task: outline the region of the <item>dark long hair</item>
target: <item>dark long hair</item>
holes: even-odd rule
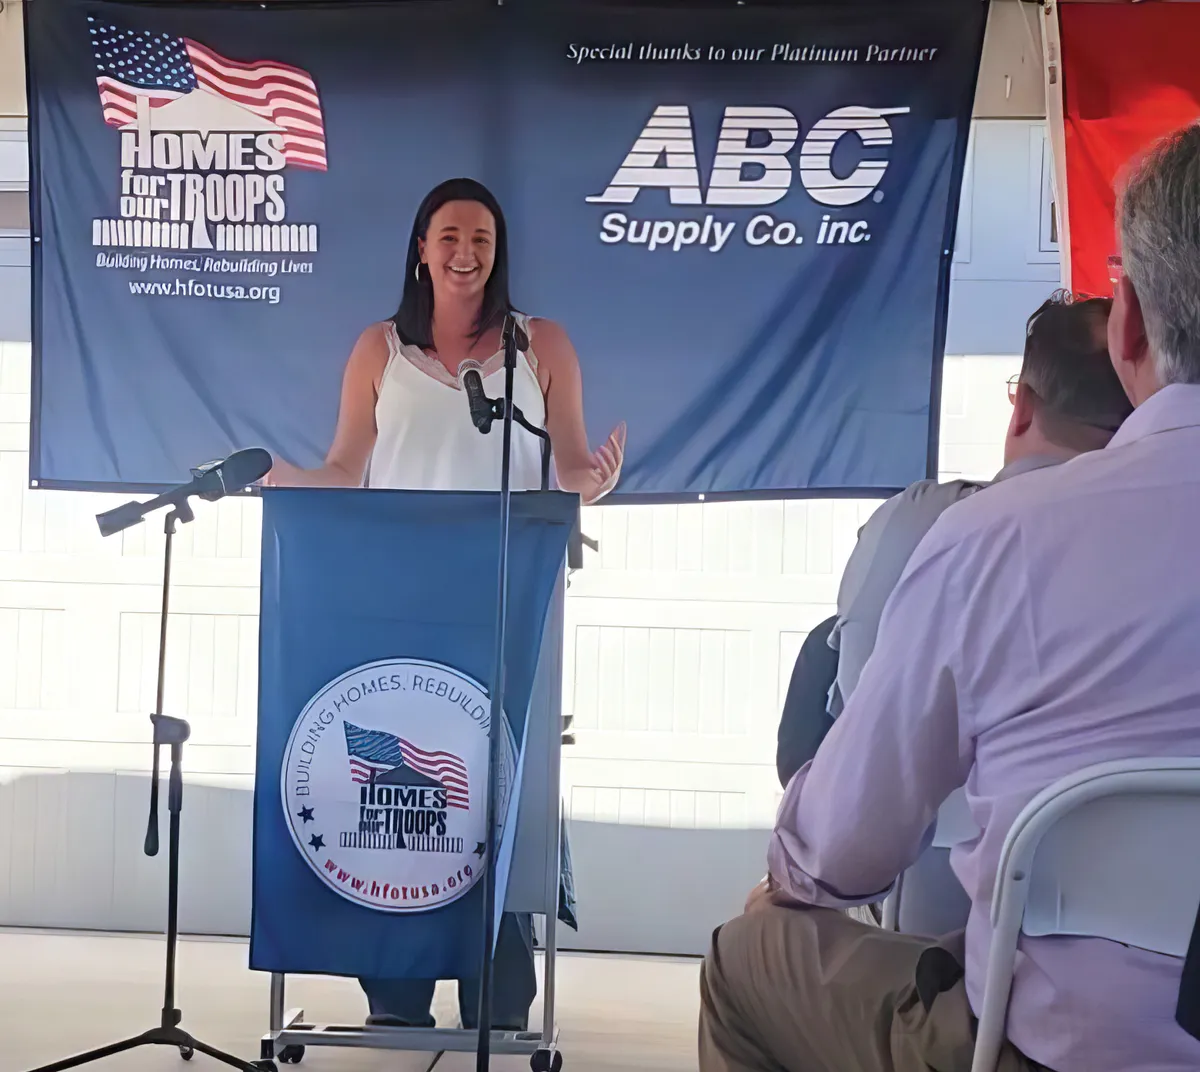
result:
[[[419,240],[426,239],[432,216],[446,203],[454,201],[476,201],[489,210],[495,221],[494,262],[484,288],[483,299],[474,334],[475,338],[502,321],[507,314],[514,311],[509,295],[509,272],[506,223],[501,207],[492,193],[478,181],[466,177],[443,181],[426,195],[416,213],[408,246],[401,303],[393,318],[400,341],[423,348],[432,348],[433,289],[428,269],[418,272],[420,261]]]

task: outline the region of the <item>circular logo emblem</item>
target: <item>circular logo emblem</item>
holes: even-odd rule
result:
[[[296,722],[285,751],[281,789],[284,810],[295,847],[325,884],[345,898],[373,909],[396,912],[421,912],[448,904],[465,895],[484,871],[490,702],[480,683],[445,665],[414,659],[389,659],[359,666],[326,685],[306,705]],[[499,729],[498,819],[505,815],[515,770],[515,747],[506,718]]]

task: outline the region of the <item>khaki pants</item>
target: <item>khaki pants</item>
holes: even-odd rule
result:
[[[709,1072],[970,1072],[976,1028],[963,983],[961,936],[943,942],[885,931],[831,910],[767,907],[736,919],[718,930],[701,974],[700,1069]],[[1034,1072],[1039,1068],[1006,1043],[997,1072]]]

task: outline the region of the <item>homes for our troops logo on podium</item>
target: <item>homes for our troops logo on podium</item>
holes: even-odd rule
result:
[[[485,858],[490,701],[480,684],[448,666],[414,659],[391,659],[363,665],[330,682],[309,701],[295,724],[285,752],[282,780],[283,806],[295,846],[324,883],[345,898],[372,908],[400,912],[424,911],[448,904],[464,895],[482,874]],[[499,729],[498,816],[505,816],[515,768],[515,748],[506,720]]]

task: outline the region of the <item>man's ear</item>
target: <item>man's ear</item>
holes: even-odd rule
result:
[[[1018,382],[1013,404],[1013,412],[1010,427],[1010,434],[1014,437],[1019,437],[1027,433],[1035,418],[1037,400],[1033,391],[1024,382]]]
[[[1130,373],[1139,370],[1150,356],[1144,316],[1139,298],[1128,276],[1123,276],[1118,283],[1118,301],[1121,313],[1117,319],[1116,325],[1118,336],[1114,356],[1119,362],[1127,365]]]

